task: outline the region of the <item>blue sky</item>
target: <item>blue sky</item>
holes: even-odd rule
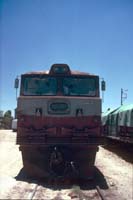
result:
[[[9,109],[13,111],[16,106],[16,102],[14,84],[14,80],[16,76],[28,71],[41,70],[46,70],[54,63],[66,63],[74,70],[84,71],[96,74],[105,79],[107,85],[107,89],[104,95],[103,110],[109,108],[114,108],[120,106],[120,92],[121,88],[128,89],[127,98],[123,103],[128,104],[133,103],[132,81],[133,71],[133,0],[0,0],[0,18],[1,28],[0,35],[1,41],[0,50],[0,109],[5,111]]]

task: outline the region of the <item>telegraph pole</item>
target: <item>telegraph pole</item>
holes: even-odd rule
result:
[[[123,105],[123,89],[121,87],[121,105]]]
[[[121,105],[123,105],[123,100],[127,99],[127,93],[125,93],[129,90],[123,90],[123,88],[121,88]]]

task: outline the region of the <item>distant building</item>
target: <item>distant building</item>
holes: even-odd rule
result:
[[[2,128],[2,124],[3,118],[4,115],[2,110],[0,110],[0,128]]]
[[[4,111],[0,110],[0,118],[3,118],[3,112]]]

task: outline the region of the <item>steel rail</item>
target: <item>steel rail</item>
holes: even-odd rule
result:
[[[97,191],[101,199],[102,200],[106,200],[106,199],[102,191],[99,186],[96,186]]]
[[[33,200],[34,197],[36,192],[39,185],[37,184],[34,189],[32,194],[30,200]]]

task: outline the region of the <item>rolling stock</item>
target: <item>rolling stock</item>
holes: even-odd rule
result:
[[[19,95],[17,103],[17,116],[18,120],[17,125],[17,144],[20,145],[20,152],[21,150],[24,169],[29,175],[39,178],[59,176],[63,176],[85,178],[92,178],[96,153],[98,150],[98,145],[103,144],[104,137],[101,131],[101,103],[99,81],[99,76],[94,75],[87,73],[72,71],[67,64],[54,64],[49,71],[33,72],[21,75],[20,95]],[[15,87],[17,90],[19,83],[18,77],[15,81]],[[105,89],[105,82],[102,82],[103,90]]]
[[[133,104],[128,104],[130,105],[123,105],[116,109],[112,110],[108,110],[107,112],[103,113],[102,117],[102,121],[103,133],[109,138],[116,139],[120,141],[129,143],[133,143]]]

